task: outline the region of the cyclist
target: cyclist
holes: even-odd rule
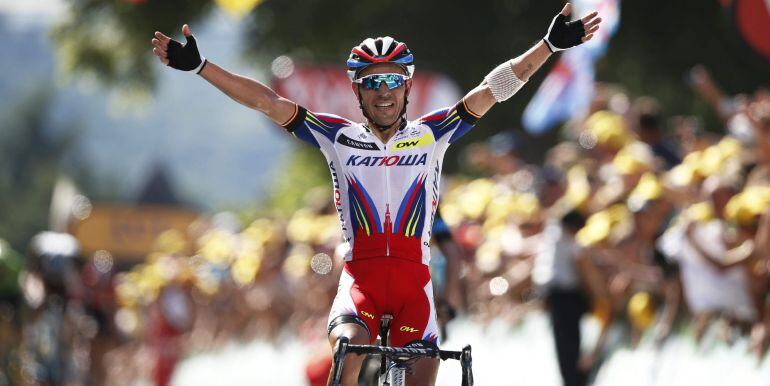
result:
[[[438,331],[428,268],[430,232],[438,201],[438,189],[443,156],[448,146],[470,130],[492,106],[513,96],[529,78],[554,52],[573,47],[591,39],[601,20],[594,12],[576,21],[567,21],[572,8],[569,2],[553,20],[544,38],[519,57],[505,62],[490,72],[481,84],[472,90],[455,105],[426,115],[414,121],[407,121],[405,114],[414,68],[413,55],[406,45],[390,37],[367,39],[353,49],[346,64],[352,88],[366,121],[360,124],[335,115],[312,112],[278,95],[268,87],[254,80],[231,73],[201,56],[189,26],[184,25],[182,31],[188,43],[184,45],[159,32],[155,33],[153,53],[165,64],[173,68],[197,74],[236,101],[262,112],[295,136],[320,149],[326,158],[332,176],[335,204],[340,218],[345,240],[351,247],[345,258],[346,262],[329,318],[329,339],[332,346],[340,336],[348,336],[352,344],[371,344],[376,338],[380,316],[391,313],[391,343],[395,346],[438,345]],[[414,364],[409,384],[433,385],[437,373],[438,359],[422,359]],[[349,356],[344,364],[343,385],[356,385],[362,357]]]

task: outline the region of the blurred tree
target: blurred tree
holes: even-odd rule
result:
[[[489,70],[502,61],[522,52],[542,36],[551,18],[561,7],[564,1],[520,2],[494,0],[479,2],[454,2],[394,0],[387,2],[309,0],[299,3],[276,0],[70,0],[72,15],[52,32],[59,49],[59,62],[65,74],[87,74],[108,84],[131,88],[152,88],[154,81],[149,40],[154,30],[177,31],[183,23],[194,23],[208,15],[214,4],[239,14],[253,8],[246,32],[247,55],[261,59],[265,66],[276,55],[289,54],[301,61],[344,63],[352,46],[369,36],[390,35],[407,42],[415,53],[417,68],[446,72],[466,90],[475,86]],[[723,8],[717,0],[701,2],[695,7],[688,3],[663,0],[622,1],[620,28],[598,70],[598,79],[620,83],[635,95],[646,94],[658,97],[669,112],[684,113],[702,110],[683,79],[693,65],[701,63],[714,70],[716,77],[729,91],[744,91],[770,81],[770,69],[746,53],[747,47],[737,40],[729,8]],[[520,113],[547,72],[547,68],[538,73],[519,96],[493,110],[463,142],[467,143],[503,128],[519,128]],[[531,155],[539,154],[541,149],[534,147]]]
[[[446,72],[466,90],[475,86],[490,69],[503,60],[520,53],[541,37],[552,17],[560,8],[564,1],[516,2],[497,0],[479,2],[447,3],[394,0],[386,3],[345,0],[334,1],[312,0],[303,2],[302,7],[283,1],[267,0],[252,14],[251,55],[290,54],[301,60],[323,61],[343,64],[351,47],[367,36],[391,35],[407,42],[414,53],[417,67]],[[716,0],[699,2],[695,8],[691,3],[662,0],[621,1],[621,24],[597,73],[598,79],[622,84],[634,95],[650,95],[660,99],[667,112],[676,113],[703,112],[685,81],[689,69],[700,62],[712,69],[717,79],[733,92],[751,90],[770,81],[770,71],[766,65],[745,54],[746,47],[737,41],[729,14]],[[497,107],[483,120],[474,134],[486,136],[499,129],[519,126],[521,112],[547,72],[547,68],[538,73],[520,95]],[[536,146],[531,155],[542,153]]]
[[[407,42],[415,54],[417,68],[445,72],[465,90],[471,89],[497,64],[524,51],[543,36],[551,19],[561,8],[563,0],[516,2],[508,0],[491,0],[479,2],[455,2],[394,0],[387,2],[308,0],[299,3],[279,0],[219,0],[220,5],[230,1],[241,1],[257,7],[248,15],[246,55],[265,69],[276,55],[288,54],[297,61],[335,63],[342,67],[351,47],[369,36],[389,35]],[[716,79],[730,92],[749,91],[761,84],[770,83],[770,68],[744,52],[747,48],[736,38],[729,8],[722,8],[717,0],[692,3],[663,0],[633,1],[621,1],[621,25],[597,71],[597,79],[622,84],[633,96],[650,95],[659,99],[666,113],[706,115],[707,127],[719,130],[718,121],[692,93],[685,80],[689,69],[697,63],[712,69]],[[148,40],[154,30],[177,31],[183,23],[193,23],[205,17],[216,0],[70,0],[73,16],[55,30],[62,66],[66,73],[89,73],[108,84],[152,86],[154,80],[150,65],[154,65]],[[469,135],[464,137],[456,148],[504,129],[519,130],[521,113],[552,65],[552,59],[516,97],[492,110]],[[555,131],[538,138],[527,137],[521,155],[531,161],[538,161],[556,138]],[[316,179],[299,178],[308,172],[302,168],[314,150],[304,146],[296,153],[297,177],[289,177],[296,182],[305,184]],[[459,157],[450,155],[446,161],[446,171],[456,170]],[[279,193],[275,199],[285,202],[293,200]]]
[[[153,68],[156,62],[150,60],[152,55],[150,41],[155,31],[179,31],[183,23],[193,23],[208,15],[212,2],[207,0],[70,0],[70,12],[67,18],[52,30],[52,37],[57,45],[58,63],[62,74],[69,76],[84,76],[125,91],[142,94],[152,89],[155,83]]]
[[[707,128],[719,131],[723,130],[718,119],[703,101],[699,100],[690,89],[688,76],[691,68],[698,64],[703,64],[711,71],[715,79],[728,93],[750,92],[760,87],[770,85],[770,67],[767,62],[752,54],[737,35],[730,10],[721,6],[717,0],[698,2],[696,6],[692,3],[660,0],[643,1],[623,1],[620,28],[611,42],[608,54],[597,72],[602,79],[623,85],[635,95],[649,95],[659,99],[667,114],[696,114],[706,118]]]
[[[311,0],[303,2],[301,7],[285,1],[265,0],[251,15],[253,23],[249,24],[247,55],[268,60],[278,55],[287,54],[298,61],[332,63],[340,66],[341,72],[352,47],[367,37],[389,35],[406,42],[415,54],[417,70],[430,70],[446,73],[456,81],[463,90],[469,90],[477,85],[489,71],[505,59],[524,51],[544,34],[550,20],[560,8],[559,1],[537,2],[515,2],[500,0],[470,3],[456,2],[449,4],[429,1],[421,2],[398,0],[387,2],[333,1]],[[504,128],[514,128],[519,126],[518,118],[535,87],[524,88],[520,96],[494,109],[475,130],[462,139],[459,147]],[[444,162],[450,171],[457,168],[460,153],[455,150]],[[543,74],[539,74],[532,84],[539,84]],[[317,150],[303,147],[299,152],[311,152]],[[356,103],[351,93],[350,103]]]
[[[48,214],[52,190],[60,169],[59,162],[75,142],[74,130],[65,130],[67,135],[54,138],[50,133],[46,111],[51,102],[51,95],[45,92],[37,91],[14,106],[8,106],[7,110],[0,112],[0,122],[4,122],[0,134],[0,210],[0,237],[8,240],[15,249],[21,251],[26,250],[28,240],[36,233],[48,228]]]
[[[289,159],[287,166],[280,171],[280,175],[269,191],[263,207],[264,211],[276,211],[285,215],[289,215],[298,208],[304,206],[304,195],[311,189],[319,186],[330,187],[329,178],[330,172],[327,164],[318,150],[309,146],[301,145],[293,154],[288,155]]]
[[[465,91],[474,87],[490,69],[503,60],[522,52],[543,34],[550,20],[564,1],[516,2],[502,0],[458,3],[415,2],[406,0],[395,0],[387,3],[344,0],[332,2],[319,0],[306,1],[301,8],[283,1],[267,0],[253,14],[249,54],[257,56],[288,54],[300,60],[344,63],[351,47],[367,36],[390,35],[407,41],[415,55],[418,71],[423,68],[445,72],[458,82]],[[746,54],[746,47],[736,38],[728,9],[723,9],[717,0],[701,2],[694,8],[690,3],[661,0],[640,1],[622,1],[620,27],[597,71],[597,79],[622,84],[633,96],[650,95],[659,99],[666,113],[684,114],[693,113],[706,117],[707,127],[720,131],[719,122],[706,105],[695,97],[686,81],[688,72],[694,65],[701,63],[712,69],[717,80],[732,92],[751,91],[759,85],[770,83],[770,71],[764,62]],[[521,113],[554,61],[550,61],[516,97],[492,110],[467,137],[462,139],[460,145],[488,136],[501,129],[520,127]],[[529,144],[522,151],[525,158],[535,161],[542,157],[544,147],[552,146],[555,135],[551,133],[541,138],[526,138]],[[457,158],[449,156],[447,168],[452,170]]]
[[[303,2],[301,7],[283,1],[267,0],[251,14],[254,20],[247,35],[255,37],[248,40],[250,54],[256,56],[287,54],[300,61],[317,61],[338,64],[342,70],[351,48],[367,37],[389,35],[406,42],[415,55],[417,71],[425,69],[446,73],[456,81],[463,90],[469,90],[477,85],[489,71],[505,59],[522,52],[543,36],[552,17],[560,8],[559,1],[533,2],[515,2],[500,0],[477,2],[454,2],[450,4],[444,2],[396,0],[388,2],[334,1],[312,0]],[[516,98],[494,110],[485,120],[481,130],[471,134],[471,138],[489,134],[491,126],[497,129],[518,126],[516,111],[521,111],[534,88],[530,87],[523,97]]]

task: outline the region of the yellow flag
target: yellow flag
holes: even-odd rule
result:
[[[262,0],[215,0],[218,6],[225,10],[229,14],[235,17],[239,18],[245,16],[261,3]]]

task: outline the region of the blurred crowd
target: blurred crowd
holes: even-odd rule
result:
[[[657,100],[645,96],[633,98],[615,85],[599,84],[587,118],[570,122],[562,129],[565,140],[548,150],[541,165],[528,165],[515,156],[521,141],[514,133],[500,133],[486,142],[470,146],[466,152],[467,163],[491,178],[454,179],[442,199],[441,211],[460,245],[471,254],[478,275],[464,304],[473,315],[490,318],[509,313],[515,320],[536,298],[551,319],[560,369],[565,385],[585,385],[610,348],[623,343],[635,348],[644,336],[660,346],[674,332],[691,335],[698,345],[708,333],[730,344],[743,335],[749,339],[749,350],[761,361],[767,352],[770,306],[768,302],[770,218],[770,91],[763,89],[735,96],[724,95],[705,68],[695,67],[689,75],[692,89],[711,106],[723,125],[706,132],[698,116],[665,117]],[[602,326],[594,349],[581,353],[580,319],[588,313]],[[624,341],[607,345],[608,332],[613,328],[623,330]]]
[[[551,318],[561,374],[566,386],[585,385],[608,352],[619,345],[634,347],[645,339],[662,345],[672,333],[690,335],[698,343],[710,334],[729,343],[746,335],[750,351],[761,359],[768,350],[770,319],[768,292],[770,264],[770,90],[732,96],[724,94],[703,67],[691,72],[691,85],[721,119],[723,125],[706,131],[699,116],[665,116],[654,97],[632,97],[615,85],[599,84],[588,118],[571,121],[562,130],[563,141],[548,150],[541,165],[529,165],[517,156],[523,140],[514,132],[502,132],[459,153],[473,178],[461,175],[445,176],[431,266],[441,326],[458,314],[484,322],[503,319],[514,325],[531,310],[542,310]],[[84,257],[72,235],[44,231],[32,240],[25,256],[0,243],[0,385],[130,385],[142,381],[156,385],[169,385],[176,364],[184,357],[220,348],[229,343],[259,339],[277,342],[287,335],[306,343],[316,359],[307,364],[308,382],[323,385],[328,374],[330,350],[326,338],[326,322],[345,254],[337,214],[326,187],[307,192],[304,207],[289,216],[267,216],[245,223],[226,212],[198,221],[186,232],[171,230],[161,234],[143,264],[123,265],[105,250]],[[581,319],[591,316],[601,328],[593,349],[581,351]],[[607,342],[610,329],[622,330],[622,341]]]

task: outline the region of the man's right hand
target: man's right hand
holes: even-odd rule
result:
[[[161,62],[173,68],[183,71],[198,73],[202,70],[206,63],[206,59],[202,57],[198,49],[196,41],[191,32],[189,27],[186,23],[182,28],[182,32],[186,39],[185,46],[160,32],[156,31],[152,40],[153,47],[153,53],[158,56]]]
[[[205,80],[216,87],[232,99],[248,107],[261,112],[280,125],[288,123],[299,110],[297,104],[280,96],[267,86],[253,79],[233,73],[218,66],[213,62],[209,63],[200,53],[189,26],[185,24],[182,28],[182,32],[188,42],[184,45],[159,32],[155,32],[153,41],[153,52],[163,64],[179,70],[197,73]]]

